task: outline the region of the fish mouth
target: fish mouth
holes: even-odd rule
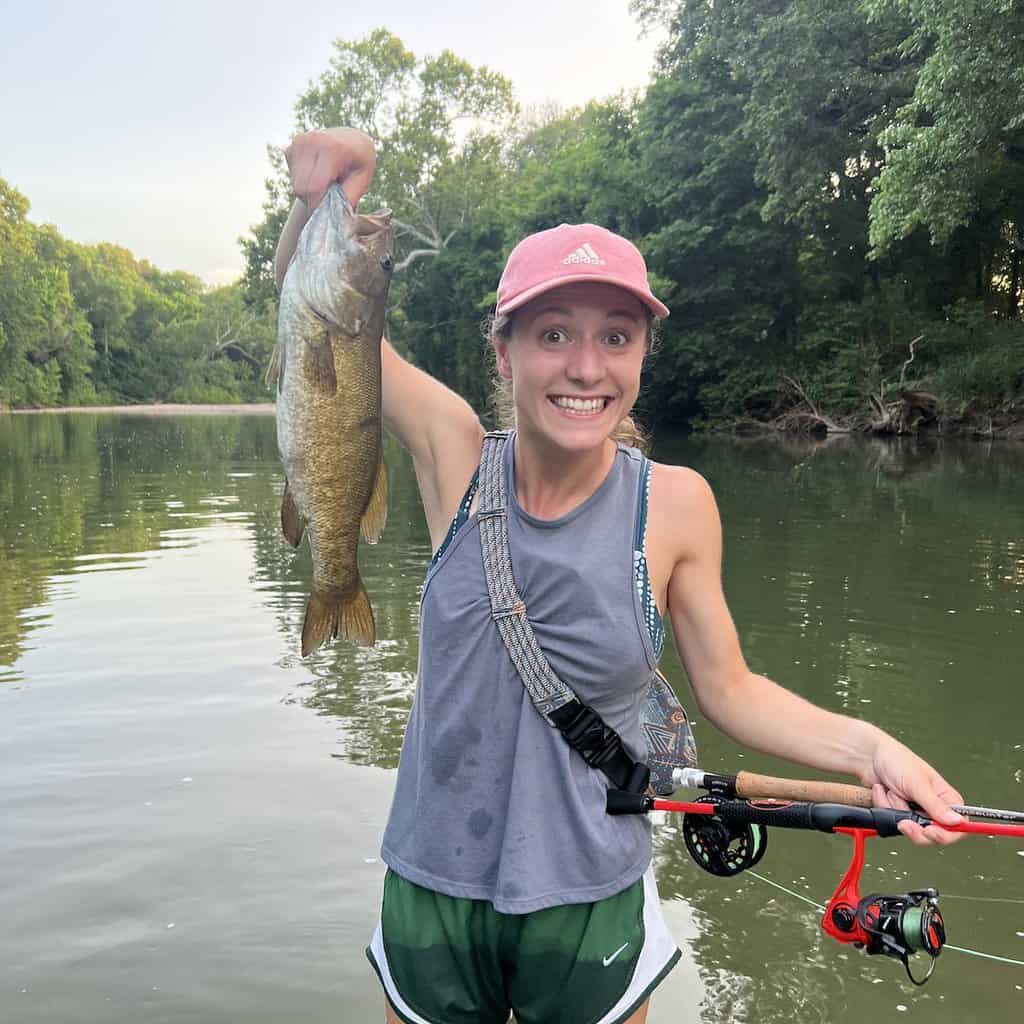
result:
[[[391,210],[383,210],[372,214],[361,214],[356,216],[354,227],[355,235],[362,240],[372,237],[380,233],[391,229]]]

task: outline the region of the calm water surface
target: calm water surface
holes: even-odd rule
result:
[[[310,567],[281,541],[277,517],[281,485],[271,417],[42,416],[0,418],[0,1018],[13,1022],[381,1021],[381,995],[362,951],[375,923],[383,868],[377,853],[414,686],[418,592],[430,551],[409,464],[397,448],[388,448],[393,495],[385,539],[361,558],[381,640],[369,653],[339,643],[302,663],[296,650]],[[1024,806],[1024,713],[1019,691],[1024,640],[1024,449],[998,446],[828,444],[824,446],[663,440],[655,455],[699,468],[715,487],[725,526],[727,592],[750,665],[827,707],[879,722],[940,766],[975,802]],[[947,951],[925,990],[912,989],[896,962],[877,962],[820,937],[815,909],[799,899],[826,900],[849,858],[845,839],[775,830],[758,873],[788,888],[788,894],[751,875],[716,880],[693,866],[670,819],[656,829],[656,861],[665,912],[685,957],[654,1000],[651,1023],[927,1020],[932,1023],[1020,1020],[1024,1009],[1024,968]],[[869,842],[864,891],[938,886],[952,943],[1024,961],[1024,841],[969,838],[949,851],[919,851],[898,840]],[[702,763],[709,768],[783,771],[788,766],[740,749],[697,720]],[[685,703],[693,704],[677,658],[665,663]]]

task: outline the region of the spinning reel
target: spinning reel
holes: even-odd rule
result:
[[[938,891],[932,888],[911,891],[901,896],[876,894],[861,897],[858,886],[864,862],[864,840],[874,832],[853,828],[835,830],[854,836],[854,851],[850,866],[829,902],[822,923],[823,929],[835,939],[864,949],[867,954],[892,956],[902,962],[909,979],[914,985],[922,985],[929,979],[946,940],[944,921],[938,906]],[[908,959],[917,952],[925,952],[931,959],[927,972],[920,978],[914,977]]]
[[[891,956],[901,961],[911,982],[922,986],[930,977],[946,939],[944,923],[938,904],[938,892],[934,889],[915,890],[903,895],[859,895],[859,882],[864,862],[864,839],[876,832],[866,829],[838,827],[834,830],[851,835],[854,840],[854,851],[850,866],[828,904],[822,922],[823,929],[836,940],[862,948],[867,954]],[[694,861],[705,871],[720,877],[731,877],[756,865],[767,849],[767,828],[763,824],[716,815],[685,813],[683,820],[683,840]],[[927,954],[931,961],[923,978],[914,977],[908,959],[919,951]],[[720,797],[710,795],[701,802],[727,808],[729,804]]]

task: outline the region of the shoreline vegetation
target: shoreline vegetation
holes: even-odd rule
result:
[[[913,395],[903,401],[901,408],[887,420],[870,420],[865,417],[830,416],[819,411],[809,400],[769,422],[747,418],[707,425],[702,432],[746,436],[810,437],[892,438],[905,437],[946,437],[979,441],[1002,440],[1024,442],[1024,417],[1000,415],[986,416],[979,415],[955,417],[920,413],[921,396]],[[271,402],[243,403],[143,403],[137,404],[58,406],[34,408],[7,408],[0,405],[0,415],[78,414],[82,413],[148,416],[184,415],[274,415],[275,405]]]
[[[367,131],[377,147],[376,173],[362,206],[393,210],[396,243],[386,331],[399,353],[464,397],[483,416],[490,407],[491,373],[481,333],[508,250],[529,232],[562,223],[599,223],[635,241],[646,257],[652,288],[670,309],[648,366],[637,415],[651,432],[723,431],[885,436],[946,435],[987,438],[1024,436],[1024,4],[974,0],[967,18],[957,5],[928,0],[732,0],[726,5],[688,0],[638,0],[633,6],[645,28],[660,27],[665,35],[646,90],[573,107],[519,108],[507,77],[450,53],[416,55],[384,27],[357,39],[335,39],[328,67],[296,98],[293,134],[343,124]],[[282,148],[271,145],[262,217],[240,241],[245,270],[239,283],[211,290],[189,273],[160,270],[115,244],[80,245],[28,219],[29,198],[0,178],[0,407],[232,406],[269,399],[265,375],[276,332],[275,248],[293,199]]]
[[[110,413],[149,416],[172,415],[265,415],[274,413],[275,405],[271,403],[146,403],[136,404],[59,406],[36,408],[0,408],[0,413],[7,413],[15,415],[31,415],[49,413],[92,413],[105,414]]]

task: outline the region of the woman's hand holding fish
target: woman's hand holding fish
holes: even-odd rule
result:
[[[285,150],[285,156],[295,193],[311,212],[322,200],[328,187],[335,181],[341,185],[354,209],[372,181],[376,159],[373,141],[367,134],[355,128],[331,128],[323,131],[312,131],[296,136]]]

